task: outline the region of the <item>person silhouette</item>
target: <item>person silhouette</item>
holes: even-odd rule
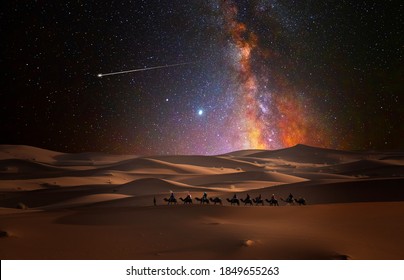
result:
[[[175,197],[173,192],[171,190],[170,192],[170,196],[169,200],[171,201],[175,200]]]
[[[188,192],[187,197],[185,199],[191,200],[192,198],[191,194]]]

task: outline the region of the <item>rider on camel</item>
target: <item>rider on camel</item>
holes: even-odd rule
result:
[[[185,199],[187,200],[187,199],[191,200],[192,198],[191,193],[190,195],[189,191]]]
[[[175,199],[173,191],[170,191],[170,196],[169,200],[171,201]]]

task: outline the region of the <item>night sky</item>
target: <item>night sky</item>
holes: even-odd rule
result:
[[[332,1],[256,0],[252,1],[186,0],[137,1],[1,1],[1,87],[0,144],[24,144],[66,152],[96,151],[145,155],[156,154],[218,154],[241,149],[278,149],[301,143],[315,146],[342,149],[404,149],[403,62],[404,31],[402,1]],[[98,78],[96,74],[176,64],[189,64]]]

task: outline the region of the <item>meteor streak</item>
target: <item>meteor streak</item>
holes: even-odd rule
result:
[[[100,77],[107,76],[116,75],[120,74],[124,74],[134,72],[146,71],[148,70],[159,69],[163,68],[174,67],[184,65],[191,64],[194,62],[189,62],[185,63],[182,63],[166,65],[156,66],[152,67],[148,67],[136,69],[122,71],[116,72],[107,73],[103,74],[102,73],[98,74],[97,73],[97,77],[102,78]]]

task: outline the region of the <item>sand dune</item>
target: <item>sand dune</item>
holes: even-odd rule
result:
[[[0,145],[0,160],[5,159],[17,159],[35,161],[45,163],[50,163],[55,162],[55,157],[64,154],[62,153],[48,150],[34,147],[30,146],[18,145]]]
[[[0,160],[0,176],[5,177],[3,176],[11,173],[12,174],[19,174],[20,176],[25,173],[29,173],[48,172],[60,171],[62,169],[52,166],[41,163],[24,160],[18,159],[3,159],[5,160]]]
[[[0,231],[4,233],[0,239],[0,258],[6,259],[225,259],[402,259],[404,250],[404,153],[400,151],[379,152],[375,151],[352,152],[323,149],[301,145],[276,151],[248,150],[217,156],[165,156],[143,157],[131,155],[108,155],[100,153],[67,154],[26,146],[1,145],[0,150]],[[245,196],[269,198],[274,193],[279,200],[281,207],[261,206],[231,206],[227,201],[235,192],[240,198]],[[191,194],[193,198],[202,196],[205,191],[211,197],[221,197],[223,205],[202,205],[194,199],[193,205],[185,205],[178,198]],[[290,206],[280,200],[291,194],[306,199],[308,206]],[[169,196],[170,191],[174,191],[179,204],[169,206],[163,199]],[[157,206],[153,206],[155,198]]]
[[[250,150],[244,150],[234,151],[220,156],[240,157],[250,157],[252,155],[257,153],[267,151],[265,150],[252,149]]]
[[[404,155],[394,155],[390,156],[385,156],[378,159],[380,160],[391,164],[400,165],[404,165]]]
[[[1,221],[1,229],[9,234],[9,237],[0,239],[2,259],[197,259],[394,259],[404,259],[403,246],[404,223],[396,223],[404,218],[404,203],[379,203],[339,204],[302,207],[246,207],[182,206],[174,207],[84,208],[66,211],[52,211],[24,214],[17,217],[10,215],[4,216]]]
[[[236,193],[245,192],[258,191],[269,187],[276,186],[284,184],[285,183],[277,182],[264,181],[250,180],[244,180],[242,181],[235,181],[220,183],[221,182],[211,183],[207,184],[206,187],[213,191],[217,191],[224,192],[225,196],[230,197],[230,194],[225,194],[226,193]]]
[[[357,161],[335,165],[323,169],[323,171],[327,171],[331,173],[335,173],[347,175],[356,175],[379,176],[383,176],[404,177],[404,166],[400,164],[396,164],[389,162],[378,160],[373,160],[363,159]]]
[[[133,172],[147,174],[211,174],[216,174],[221,172],[218,169],[206,168],[202,166],[198,166],[186,164],[177,164],[160,160],[149,158],[135,158],[137,159],[128,160],[104,167],[100,170],[113,170]]]
[[[318,171],[318,167],[316,172],[307,172],[298,170],[292,174],[298,177],[307,179],[312,180],[329,179],[327,180],[339,179],[352,180],[356,179],[355,176],[346,175],[338,174],[326,173],[321,169],[320,168],[321,172]]]
[[[131,155],[109,155],[111,154],[89,152],[89,153],[68,154],[64,154],[56,155],[53,157],[56,161],[56,164],[61,165],[102,165],[114,163],[120,161],[133,159],[138,157],[137,156]]]
[[[236,169],[242,171],[253,171],[261,168],[261,167],[251,163],[235,158],[216,156],[160,156],[154,158],[157,159],[176,164],[183,164],[194,165],[200,167],[207,167],[219,169],[224,168]]]
[[[261,194],[265,197],[269,197],[273,193],[280,197],[286,198],[290,192],[296,197],[304,197],[310,205],[317,204],[343,203],[366,202],[402,201],[404,201],[404,191],[402,187],[404,183],[404,178],[388,179],[384,178],[379,180],[369,180],[365,179],[361,180],[323,180],[325,179],[299,183],[263,188],[253,192],[248,192],[252,195]]]
[[[300,144],[293,147],[274,151],[266,151],[260,152],[250,155],[251,157],[264,158],[281,158],[292,162],[311,163],[320,163],[333,164],[348,160],[358,159],[362,157],[361,153],[355,152],[351,152],[328,149],[312,147]]]
[[[59,209],[63,209],[75,207],[80,206],[88,205],[96,203],[114,200],[126,198],[130,197],[131,196],[120,194],[91,194],[93,195],[89,195],[81,196],[76,198],[63,201],[58,203],[47,205],[43,207],[39,208],[44,210]]]
[[[192,191],[199,188],[186,184],[173,181],[154,178],[144,178],[146,179],[141,179],[130,182],[122,185],[116,188],[116,191],[123,194],[140,195],[167,193],[167,195],[170,191],[177,192],[183,192]]]
[[[206,176],[198,176],[178,177],[175,179],[184,183],[195,185],[202,185],[216,183],[226,183],[231,184],[234,182],[247,181],[263,181],[283,183],[287,184],[292,183],[298,182],[305,181],[305,179],[291,175],[284,174],[276,172],[270,172],[264,171],[260,172],[256,171],[250,171],[246,172],[241,172],[226,174],[222,174]]]

